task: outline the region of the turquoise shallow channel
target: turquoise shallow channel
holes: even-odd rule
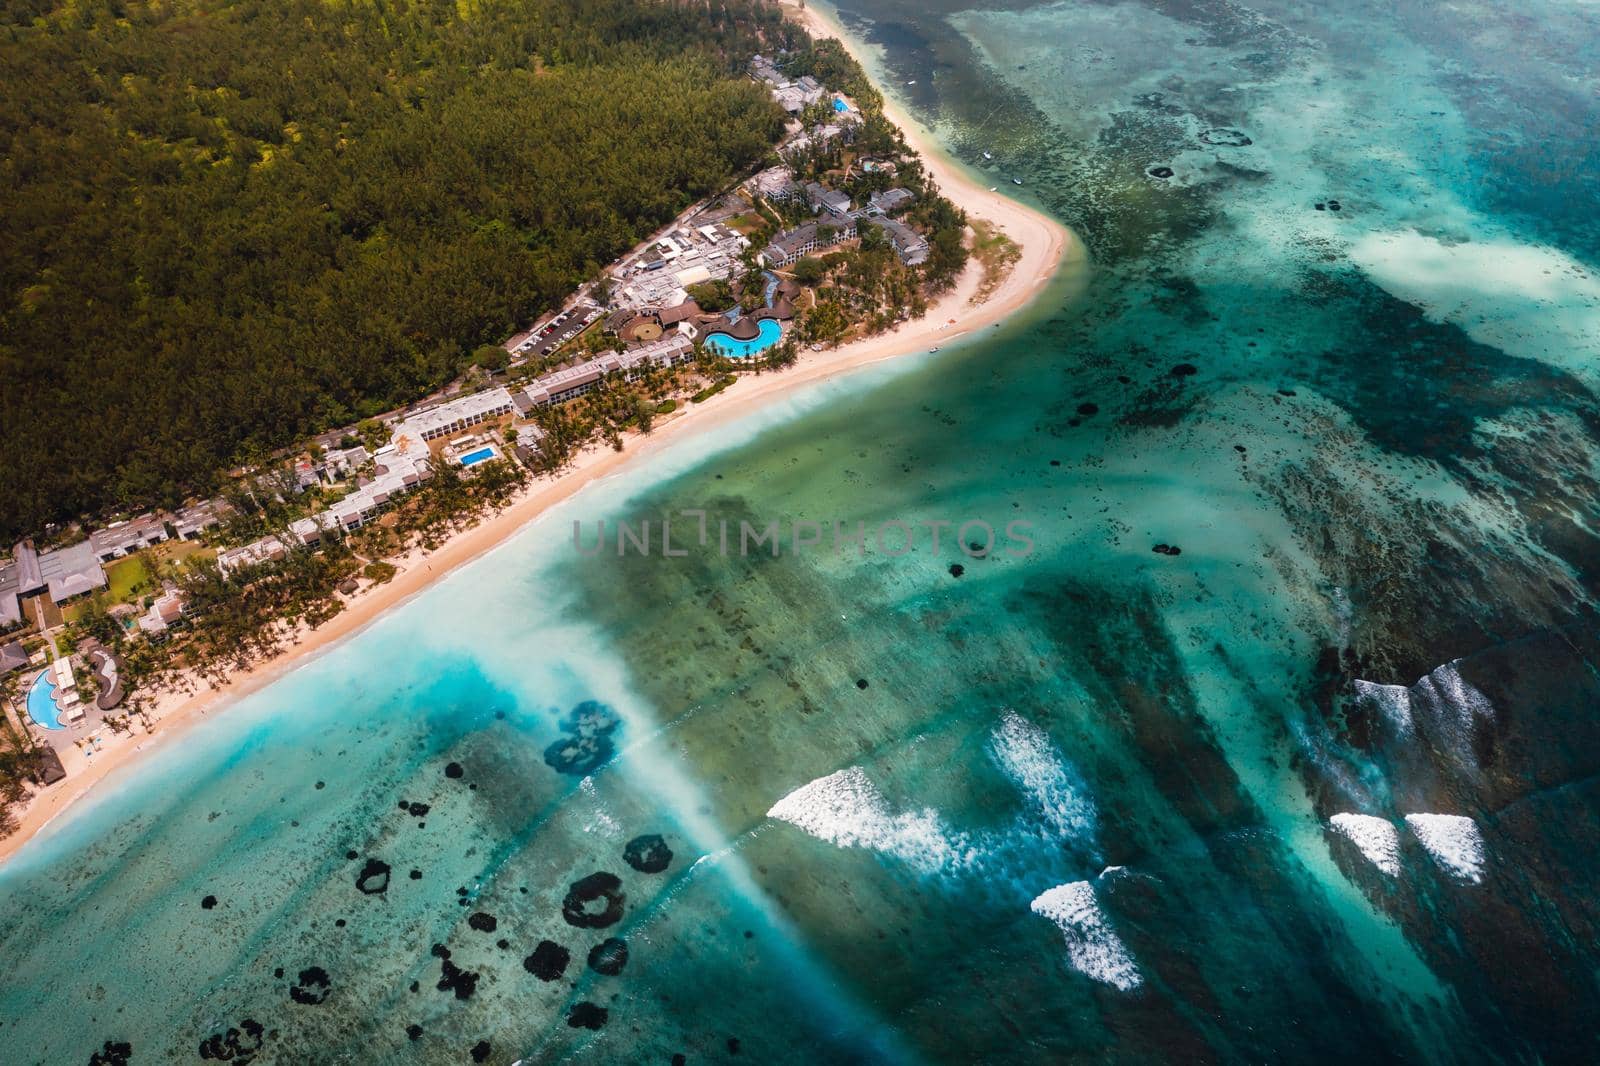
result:
[[[1592,1062],[1600,1007],[1600,681],[1595,599],[1600,593],[1600,140],[1600,7],[1576,3],[995,3],[871,0],[838,11],[888,87],[968,165],[1074,227],[1094,258],[1086,287],[1057,286],[1006,328],[816,387],[750,421],[684,442],[635,472],[587,490],[495,551],[108,782],[0,869],[0,1063],[84,1063],[108,1038],[131,1043],[135,1062],[199,1062],[221,1050],[275,1063],[456,1062],[594,1062]],[[591,552],[598,522],[637,528],[688,508],[727,522],[952,523],[901,555],[896,544],[726,555],[675,519],[672,556]],[[973,552],[977,522],[1026,523],[1032,552]]]

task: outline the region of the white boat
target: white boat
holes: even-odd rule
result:
[[[987,151],[982,152],[984,160],[991,160],[994,158],[992,154]]]
[[[908,86],[917,84],[915,79],[912,79],[905,82]]]
[[[1014,177],[1012,181],[1014,185],[1019,186],[1023,185],[1022,179]]]

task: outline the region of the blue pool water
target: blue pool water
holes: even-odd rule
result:
[[[58,730],[66,727],[59,719],[59,710],[53,698],[54,684],[51,680],[51,670],[42,671],[30,688],[26,702],[29,715],[35,723],[47,729]]]
[[[836,112],[843,113],[849,110],[848,104],[841,98],[836,97],[833,103],[833,107]]]
[[[782,332],[780,324],[775,319],[764,319],[759,322],[757,338],[749,340],[739,340],[723,333],[713,333],[707,336],[706,344],[722,355],[732,358],[745,358],[764,351],[778,342]]]
[[[459,461],[464,468],[496,457],[496,452],[494,448],[486,446],[462,456]]]

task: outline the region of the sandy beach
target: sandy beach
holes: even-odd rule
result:
[[[666,446],[754,413],[796,390],[881,361],[953,343],[978,329],[994,326],[1024,308],[1059,272],[1081,273],[1086,261],[1083,248],[1070,231],[1039,212],[993,191],[971,178],[939,148],[925,129],[887,99],[884,113],[902,129],[944,194],[973,217],[991,223],[1021,247],[1021,257],[982,303],[973,302],[983,276],[980,266],[973,260],[955,286],[932,304],[925,316],[889,332],[820,352],[803,351],[797,365],[782,372],[743,377],[726,391],[661,421],[651,434],[625,437],[621,452],[600,444],[587,448],[559,476],[536,479],[513,504],[429,553],[414,552],[397,561],[400,570],[389,583],[365,588],[349,600],[344,611],[273,658],[237,674],[222,687],[163,694],[149,714],[150,734],[135,724],[127,735],[102,734],[104,746],[91,757],[75,750],[61,753],[69,777],[39,794],[17,812],[18,830],[0,842],[2,862],[109,775],[133,762],[157,744],[171,743],[185,728],[225,708],[228,702],[257,690],[309,656],[354,633],[454,569],[478,557],[584,487],[647,460]],[[785,11],[819,37],[847,38],[825,14],[784,4]]]

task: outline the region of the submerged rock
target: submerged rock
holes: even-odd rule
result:
[[[607,1023],[609,1013],[607,1009],[586,1001],[575,1003],[570,1009],[567,1016],[567,1026],[574,1028],[586,1028],[592,1030],[599,1030]]]
[[[214,908],[217,904],[218,900],[214,895],[206,895],[201,902],[202,909],[209,910]]]
[[[469,927],[479,932],[492,932],[496,930],[498,924],[497,920],[493,915],[481,911],[472,913],[468,920]]]
[[[101,1049],[92,1054],[89,1059],[88,1066],[129,1066],[132,1054],[131,1042],[106,1040]]]
[[[474,1062],[484,1062],[489,1056],[491,1052],[491,1046],[489,1040],[481,1040],[470,1050],[471,1057]]]
[[[620,718],[610,706],[602,702],[594,700],[586,700],[576,705],[568,715],[561,720],[560,727],[565,731],[580,737],[591,737],[604,736],[613,732],[620,723]]]
[[[566,947],[549,940],[542,940],[531,954],[524,959],[523,965],[526,970],[542,981],[554,981],[562,976],[570,961],[570,953]]]
[[[588,955],[588,966],[596,972],[608,976],[615,976],[623,970],[628,958],[628,949],[625,941],[619,938],[611,937],[591,949]]]
[[[464,768],[458,763],[453,761],[448,763],[445,769],[445,774],[447,778],[456,779],[463,777],[464,773]]]
[[[199,1044],[199,1054],[202,1059],[246,1063],[253,1060],[262,1047],[264,1028],[258,1023],[249,1018],[242,1020],[238,1028],[229,1027],[224,1033],[212,1034]]]
[[[1165,166],[1155,166],[1147,169],[1147,174],[1158,179],[1166,179],[1174,176],[1174,172],[1172,168]]]
[[[458,1000],[467,1000],[474,994],[479,975],[475,972],[463,970],[447,958],[442,960],[442,968],[441,977],[436,987],[442,991],[452,991]]]
[[[624,850],[624,858],[628,865],[641,873],[658,873],[667,869],[674,855],[660,834],[646,834],[634,838],[627,843]]]
[[[577,776],[587,775],[608,761],[614,753],[614,744],[608,735],[566,737],[553,742],[545,749],[543,757],[546,764],[560,772]]]
[[[963,576],[965,572],[964,566],[959,563],[953,563],[948,568],[951,576],[955,578],[959,578]]]
[[[381,860],[369,857],[356,880],[356,887],[364,894],[382,894],[388,889],[391,866]]]
[[[319,966],[312,966],[300,971],[296,984],[290,988],[290,997],[294,1002],[305,1005],[317,1005],[325,1001],[331,992],[331,984],[327,972]]]
[[[563,918],[571,925],[581,928],[603,928],[616,923],[622,916],[625,899],[620,880],[614,875],[606,872],[596,872],[571,884],[562,906]],[[604,899],[605,908],[597,912],[590,909],[589,904]]]

